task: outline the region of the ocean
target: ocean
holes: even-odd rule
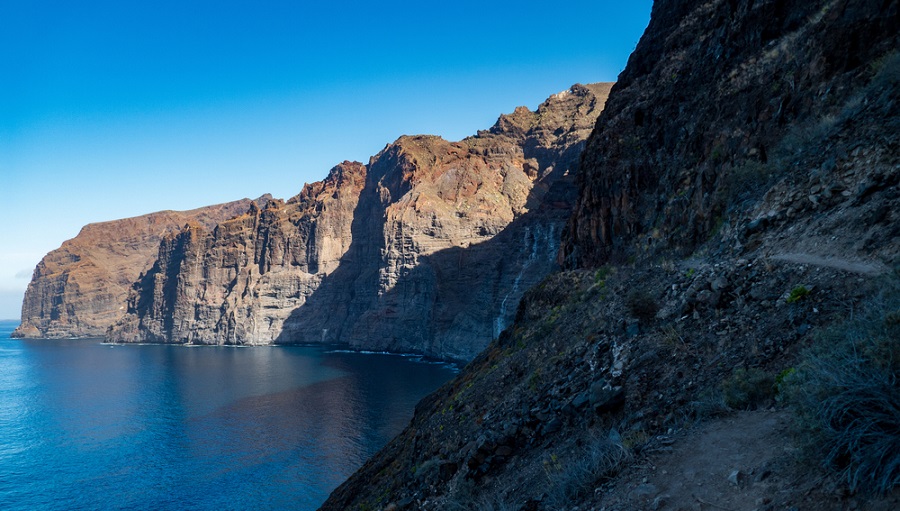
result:
[[[19,340],[7,338],[15,325],[0,321],[0,510],[141,509],[145,510],[316,509],[334,488],[409,423],[416,402],[454,375],[454,368],[401,356],[351,353],[319,347],[195,347],[152,345],[107,345],[98,340]]]

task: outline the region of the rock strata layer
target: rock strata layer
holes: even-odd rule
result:
[[[456,143],[433,136],[402,136],[366,164],[346,162],[333,169],[327,180],[307,186],[301,194],[285,202],[275,201],[213,228],[193,225],[163,240],[155,265],[135,285],[126,316],[109,331],[109,339],[118,342],[159,342],[208,344],[341,343],[359,348],[418,352],[441,358],[469,359],[509,324],[523,292],[553,269],[561,228],[570,211],[574,192],[572,180],[584,142],[604,104],[611,84],[577,85],[546,100],[535,112],[523,107],[501,117],[493,127]]]
[[[163,211],[133,218],[90,224],[84,227],[76,237],[63,243],[61,247],[47,254],[37,266],[24,296],[21,325],[13,332],[13,337],[59,338],[64,337],[103,337],[110,326],[125,314],[127,297],[133,283],[141,273],[149,269],[157,256],[160,241],[169,233],[176,232],[188,222],[211,226],[246,211],[253,200],[245,199],[187,211]],[[256,201],[261,204],[265,203],[270,197],[265,195]]]

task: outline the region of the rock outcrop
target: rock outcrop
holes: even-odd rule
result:
[[[110,326],[125,314],[127,297],[133,283],[141,273],[149,269],[157,256],[160,241],[168,234],[177,231],[188,222],[211,226],[246,211],[253,201],[245,199],[187,211],[164,211],[132,218],[86,225],[75,238],[65,241],[60,248],[47,254],[37,266],[25,294],[22,310],[22,321],[12,337],[34,337],[49,338],[72,337],[103,337]],[[255,202],[263,204],[271,197],[265,195]]]
[[[305,186],[301,193],[287,201],[270,200],[261,208],[254,204],[243,214],[209,228],[194,223],[164,238],[158,248],[158,257],[152,268],[140,276],[128,301],[128,314],[114,325],[109,334],[109,340],[131,342],[214,344],[268,344],[280,334],[284,321],[319,285],[323,277],[334,270],[352,242],[351,227],[358,200],[366,179],[366,167],[360,163],[345,162],[332,169],[325,180]]]
[[[157,264],[136,285],[126,317],[109,332],[109,340],[215,344],[344,343],[359,348],[418,352],[442,358],[470,359],[510,322],[522,293],[554,268],[559,236],[574,197],[572,179],[585,140],[604,105],[611,84],[577,85],[548,99],[534,112],[523,107],[500,117],[495,126],[457,143],[432,136],[403,136],[364,165],[344,162],[323,182],[308,186],[300,195],[283,204],[277,201],[209,230],[193,225],[161,243]]]
[[[407,429],[333,493],[321,509],[515,509],[519,510],[739,508],[752,502],[760,508],[843,509],[894,509],[897,493],[864,504],[854,500],[854,466],[840,465],[844,478],[798,462],[764,441],[737,459],[716,460],[720,445],[692,436],[691,425],[737,408],[787,406],[775,397],[804,366],[810,345],[825,354],[842,342],[876,354],[881,337],[866,338],[849,319],[863,311],[878,311],[869,327],[885,328],[884,345],[891,354],[898,350],[896,312],[900,304],[900,191],[900,2],[889,0],[656,0],[650,24],[611,94],[583,153],[577,205],[561,241],[560,260],[571,269],[552,275],[527,292],[512,324],[449,383],[422,401]],[[665,461],[686,443],[710,448],[710,465],[690,466],[690,473],[656,474],[652,467],[679,466]],[[845,422],[875,421],[873,411],[857,408],[824,427],[845,434]],[[873,356],[871,367],[890,366],[893,355]],[[849,355],[832,361],[835,367],[862,363]],[[857,454],[852,446],[838,452],[844,465]],[[896,370],[885,385],[896,400]],[[896,467],[896,456],[871,463]],[[834,392],[850,395],[841,381]],[[896,419],[884,427],[896,432]]]
[[[560,258],[570,267],[592,265],[665,251],[688,254],[726,223],[750,222],[765,217],[763,224],[784,223],[812,210],[828,209],[856,196],[858,184],[872,179],[881,189],[896,185],[897,139],[872,126],[896,132],[895,103],[881,96],[890,92],[883,87],[896,79],[896,35],[900,26],[897,2],[876,0],[803,1],[793,0],[695,2],[686,0],[655,1],[649,26],[617,83],[608,105],[589,141],[579,182],[581,191]],[[748,210],[747,205],[756,201],[779,179],[798,194],[772,205],[775,211]]]

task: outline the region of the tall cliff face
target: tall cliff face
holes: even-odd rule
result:
[[[127,297],[133,282],[152,265],[163,237],[178,230],[190,221],[210,227],[247,210],[252,201],[245,199],[237,201],[183,212],[165,211],[137,217],[88,225],[74,238],[63,243],[60,248],[47,254],[37,266],[25,294],[22,311],[22,322],[13,334],[14,337],[103,337],[108,327],[125,314]],[[270,197],[264,196],[256,201],[263,203]]]
[[[870,179],[882,188],[896,184],[896,136],[869,128],[887,122],[896,134],[895,105],[886,95],[885,85],[896,79],[896,35],[900,27],[897,1],[867,0],[756,0],[705,1],[667,0],[654,3],[650,25],[616,85],[609,103],[589,141],[579,182],[581,190],[561,255],[568,266],[591,265],[669,250],[686,255],[726,224],[750,223],[762,217],[766,228],[792,221],[809,212],[844,207],[840,197],[855,196],[858,184]],[[781,200],[766,200],[757,211],[741,207],[757,201],[779,180]],[[854,150],[866,146],[865,155]]]
[[[545,101],[534,113],[523,107],[500,118],[494,127],[457,143],[430,136],[406,136],[389,145],[366,166],[344,163],[325,182],[309,186],[301,195],[284,205],[274,202],[260,212],[253,212],[208,232],[189,228],[161,245],[158,264],[138,283],[126,318],[109,333],[112,340],[205,343],[285,343],[338,342],[368,349],[412,350],[446,358],[469,359],[507,325],[524,290],[554,268],[559,232],[569,212],[574,191],[570,180],[584,142],[604,104],[611,84],[578,85]],[[308,251],[329,255],[325,261]]]
[[[135,284],[128,302],[128,314],[113,326],[109,334],[111,340],[137,342],[170,342],[204,344],[268,344],[280,333],[285,319],[318,287],[323,277],[335,269],[353,239],[350,227],[366,174],[365,165],[353,162],[345,162],[332,169],[326,180],[305,186],[301,193],[286,202],[271,199],[261,208],[254,204],[243,214],[208,229],[196,223],[164,238],[159,246],[157,261]]]

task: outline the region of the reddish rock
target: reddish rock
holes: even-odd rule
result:
[[[128,291],[141,273],[149,269],[156,258],[160,242],[166,235],[176,231],[190,221],[209,227],[245,211],[252,202],[249,198],[238,201],[181,212],[164,211],[132,218],[86,225],[75,238],[64,242],[60,248],[47,254],[37,266],[25,294],[22,311],[22,323],[13,334],[14,337],[103,337],[108,327],[125,314]],[[256,200],[263,203],[271,197],[265,196]]]

